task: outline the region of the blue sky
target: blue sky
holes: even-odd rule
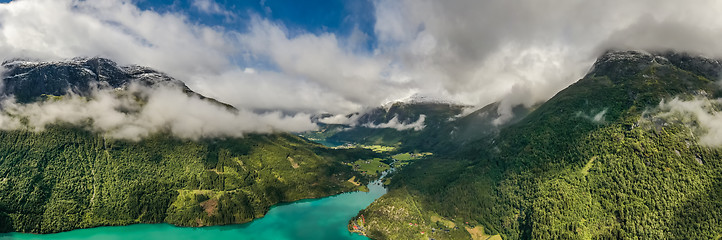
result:
[[[283,24],[292,36],[299,33],[311,33],[315,34],[332,33],[341,37],[348,36],[356,28],[369,36],[366,46],[371,50],[375,44],[374,29],[375,20],[373,3],[369,0],[262,0],[242,0],[238,1],[226,0],[216,0],[215,3],[224,11],[230,14],[203,12],[193,5],[196,0],[135,0],[136,5],[143,10],[153,10],[159,12],[178,12],[187,15],[190,21],[205,25],[219,26],[232,30],[243,32],[247,27],[252,17],[259,17]]]

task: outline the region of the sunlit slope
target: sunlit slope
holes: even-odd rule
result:
[[[489,142],[479,142],[451,156],[420,161],[400,171],[393,177],[390,193],[362,212],[369,224],[367,234],[376,239],[408,239],[426,236],[438,239],[470,239],[482,226],[488,237],[498,233],[503,239],[616,239],[620,238],[663,239],[713,239],[722,233],[722,197],[720,193],[721,153],[717,147],[700,145],[698,132],[692,131],[689,124],[656,114],[660,101],[678,97],[684,99],[719,97],[719,87],[714,81],[722,68],[717,61],[671,53],[653,55],[639,52],[609,52],[600,58],[586,77],[559,93],[518,122],[502,129],[497,137]]]

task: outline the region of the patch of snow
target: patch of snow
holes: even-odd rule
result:
[[[82,68],[84,72],[85,72],[93,76],[97,76],[95,75],[97,74],[90,69],[88,68],[83,67],[85,68]]]

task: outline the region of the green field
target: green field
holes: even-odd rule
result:
[[[429,156],[433,155],[432,153],[428,152],[425,152],[421,153],[402,153],[394,155],[391,158],[396,161],[393,162],[394,167],[399,168],[405,166],[409,164],[413,161]]]
[[[371,150],[378,153],[389,153],[397,150],[397,148],[392,146],[376,145],[352,145],[352,147],[357,147]]]
[[[349,165],[356,171],[361,173],[368,177],[374,178],[379,176],[384,171],[391,169],[391,167],[398,168],[405,166],[414,161],[433,154],[429,152],[417,153],[397,153],[397,148],[392,146],[374,145],[362,145],[348,144],[348,145],[336,147],[333,149],[364,149],[371,150],[377,154],[377,156],[372,158],[361,158],[351,163],[346,163]]]
[[[383,159],[379,158],[372,158],[374,159],[362,160],[358,160],[352,164],[354,170],[361,172],[366,175],[373,176],[377,176],[382,172],[391,169],[389,165],[383,162],[382,163]]]

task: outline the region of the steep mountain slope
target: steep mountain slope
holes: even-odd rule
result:
[[[712,99],[720,96],[720,87],[715,83],[722,68],[719,61],[675,53],[609,52],[598,59],[591,71],[582,79],[537,108],[518,122],[502,128],[495,139],[471,144],[457,155],[419,161],[403,169],[393,176],[390,192],[361,213],[365,218],[366,234],[375,239],[409,239],[423,237],[438,239],[485,239],[496,234],[505,239],[714,239],[722,236],[722,197],[719,177],[722,172],[721,152],[718,147],[701,145],[699,140],[704,131],[696,131],[696,120],[680,121],[676,113],[662,112],[660,101],[668,101],[676,97],[688,100],[699,98]]]
[[[130,84],[138,84],[144,86],[164,85],[178,88],[188,94],[199,97],[230,108],[231,106],[203,96],[192,91],[181,81],[150,68],[136,65],[126,66],[120,66],[111,60],[103,58],[78,58],[68,61],[59,61],[51,62],[20,60],[9,60],[2,63],[3,77],[0,94],[3,98],[13,96],[19,103],[26,103],[43,100],[46,95],[57,96],[73,94],[89,98],[95,89],[121,89],[128,88]]]
[[[347,126],[331,126],[347,128],[326,138],[334,141],[370,144],[393,145],[401,144],[407,150],[412,150],[422,148],[434,148],[428,144],[436,144],[440,142],[430,140],[434,134],[440,127],[445,126],[450,119],[462,112],[463,106],[444,103],[427,102],[415,103],[406,103],[398,102],[386,107],[381,107],[373,109],[365,113],[351,117],[356,119],[355,126],[351,127]]]
[[[493,122],[500,117],[498,112],[499,104],[494,103],[468,114],[464,114],[465,109],[470,107],[454,104],[437,102],[396,102],[387,107],[380,107],[372,109],[362,114],[357,113],[346,116],[348,120],[353,122],[353,126],[346,124],[321,124],[322,131],[305,135],[337,142],[347,142],[393,146],[399,145],[401,151],[431,151],[437,153],[447,153],[454,152],[461,146],[474,141],[488,138],[497,134],[500,127],[514,122],[527,114],[528,109],[520,106],[513,109],[514,116],[507,121],[500,123]]]
[[[101,85],[98,87],[118,88],[126,86],[132,82],[136,82],[148,85],[167,83],[182,86],[187,89],[183,83],[166,75],[148,68],[137,66],[119,66],[110,60],[101,58],[79,58],[71,61],[47,62],[16,60],[3,62],[3,66],[6,70],[3,77],[3,95],[12,95],[20,102],[30,102],[35,101],[44,94],[57,96],[64,95],[69,92],[88,97],[95,83]]]
[[[43,233],[63,231],[94,226],[165,222],[183,226],[201,226],[247,222],[264,215],[272,205],[281,202],[326,196],[356,189],[355,185],[347,181],[350,177],[363,178],[341,162],[357,161],[358,155],[373,154],[359,150],[331,150],[289,134],[249,134],[242,138],[227,137],[188,139],[173,136],[168,130],[161,130],[137,141],[114,138],[87,126],[94,123],[72,124],[59,122],[45,126],[44,130],[20,128],[0,131],[0,231],[13,231]],[[99,89],[113,89],[115,94],[126,94],[133,84],[155,87],[170,86],[189,95],[198,96],[181,82],[151,69],[139,67],[121,67],[106,59],[92,58],[61,62],[39,62],[17,61],[6,62],[3,82],[5,97],[14,96],[19,103],[30,103],[54,100],[70,93],[88,99],[94,98],[93,92]],[[141,96],[132,99],[145,104]],[[235,111],[232,107],[225,105],[227,111]],[[215,104],[222,104],[210,99],[204,99]],[[125,113],[136,111],[121,109]]]

